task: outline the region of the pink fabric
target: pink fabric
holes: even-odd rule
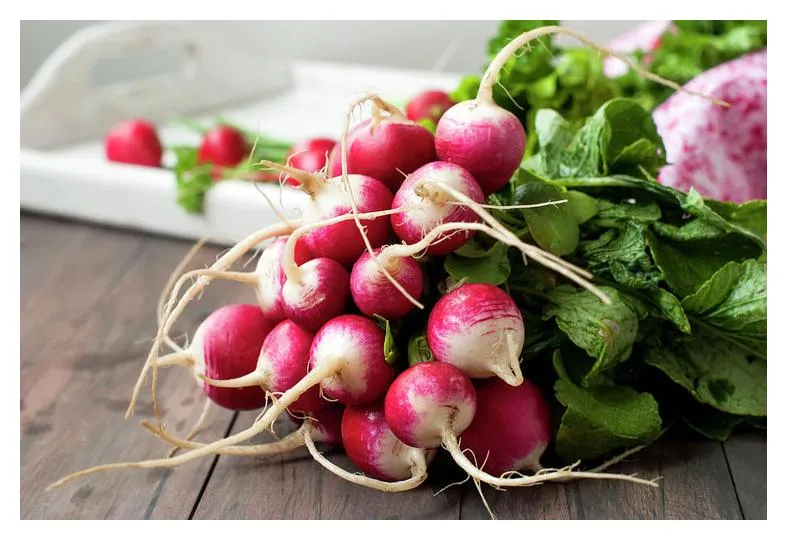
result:
[[[663,168],[658,179],[662,183],[686,192],[692,186],[705,197],[721,200],[741,202],[753,199],[767,199],[767,51],[763,50],[720,65],[699,75],[686,85],[688,89],[708,94],[732,104],[729,108],[678,91],[655,110],[653,116],[666,148],[668,165]]]

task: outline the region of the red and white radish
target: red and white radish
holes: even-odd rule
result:
[[[328,157],[338,142],[329,138],[311,138],[292,146],[288,152],[286,161],[288,165],[308,173],[312,173],[320,171],[324,169],[328,160]],[[300,184],[295,178],[287,177],[286,182],[291,185],[296,186]]]
[[[231,379],[216,380],[209,377],[205,379],[205,383],[220,388],[240,388],[257,386],[277,395],[286,392],[305,376],[308,370],[309,356],[314,334],[290,320],[283,320],[272,329],[262,344],[255,367]],[[316,387],[305,392],[288,407],[288,411],[309,414],[313,413],[326,406],[328,402],[322,399]]]
[[[300,427],[278,440],[261,444],[228,446],[215,453],[225,455],[265,457],[283,454],[303,447],[307,436],[312,443],[322,443],[334,447],[338,447],[342,445],[341,428],[341,423],[344,407],[337,404],[329,404],[303,418],[290,414],[291,419]],[[161,427],[157,427],[147,421],[143,421],[142,426],[177,448],[196,449],[204,447],[207,443],[196,442],[185,439],[179,438],[167,432]]]
[[[405,176],[419,167],[436,159],[434,137],[428,129],[408,119],[394,106],[376,97],[369,97],[372,102],[372,118],[363,121],[351,129],[347,135],[347,173],[370,176],[383,182],[391,191],[395,191],[404,181]],[[329,169],[331,177],[342,175],[341,144],[337,144],[332,153]],[[381,109],[388,114],[384,116],[380,113]]]
[[[469,172],[457,165],[438,160],[423,166],[411,173],[400,187],[393,199],[392,208],[405,210],[391,217],[391,224],[396,235],[407,244],[414,244],[420,241],[434,228],[443,223],[472,223],[480,221],[478,215],[466,205],[459,204],[450,196],[446,195],[440,186],[448,186],[461,193],[476,203],[483,203],[484,196],[478,184]],[[426,254],[435,255],[444,255],[454,251],[469,240],[475,233],[471,230],[462,231],[458,230],[434,240],[426,250]]]
[[[653,117],[666,148],[667,165],[659,172],[659,182],[684,191],[694,188],[703,196],[718,200],[743,202],[754,199],[767,199],[767,51],[760,51],[743,56],[715,67],[699,75],[686,84],[686,88],[711,95],[730,104],[725,107],[678,93],[670,97],[654,111]]]
[[[349,289],[349,274],[343,266],[332,259],[321,257],[309,261],[299,267],[294,277],[292,271],[287,271],[288,277],[282,288],[282,302],[284,311],[287,317],[305,328],[315,331],[329,320],[343,313],[350,296]]]
[[[259,258],[256,270],[258,277],[256,292],[258,302],[267,319],[273,323],[277,323],[287,318],[283,307],[282,294],[282,287],[287,279],[282,266],[282,260],[287,242],[286,238],[279,238],[270,243],[263,251]],[[295,263],[299,265],[311,260],[312,256],[303,241],[296,243],[294,253]]]
[[[369,477],[353,474],[330,462],[310,443],[308,435],[306,443],[314,459],[331,472],[344,479],[357,484],[386,492],[397,492],[413,489],[423,483],[427,476],[427,467],[437,452],[409,447],[397,439],[391,431],[385,420],[382,400],[369,405],[349,407],[345,408],[341,423],[342,445],[351,461]]]
[[[405,110],[406,115],[411,121],[430,120],[436,124],[447,110],[456,103],[446,91],[438,90],[426,90],[413,97],[407,104]]]
[[[655,486],[655,482],[624,475],[595,472],[573,471],[573,466],[558,470],[545,469],[532,476],[522,476],[515,478],[501,478],[482,471],[467,458],[460,446],[458,437],[471,425],[478,410],[477,394],[469,378],[453,365],[441,362],[425,362],[416,364],[404,371],[395,379],[386,395],[384,407],[386,421],[396,437],[406,444],[417,448],[430,449],[442,446],[450,453],[456,463],[475,480],[499,487],[529,486],[551,481],[578,478],[620,479]],[[507,423],[496,427],[506,429]]]
[[[476,393],[477,407],[476,415],[470,425],[461,435],[460,445],[463,451],[471,451],[484,471],[495,476],[500,476],[507,472],[527,470],[535,472],[541,469],[540,458],[552,440],[551,412],[548,405],[539,388],[526,378],[519,386],[512,386],[498,378],[474,381]],[[501,430],[499,426],[505,426],[505,430]]]
[[[460,286],[440,298],[431,311],[427,324],[427,342],[436,360],[453,364],[471,378],[483,378],[498,376],[507,383],[514,386],[521,384],[523,380],[519,360],[525,341],[524,319],[521,312],[511,297],[500,288],[489,284],[474,283]]]
[[[424,276],[420,266],[416,260],[409,256],[399,257],[381,257],[382,248],[374,251],[378,261],[373,260],[369,253],[364,253],[354,265],[350,277],[350,286],[351,294],[355,304],[363,314],[370,317],[378,315],[387,319],[398,319],[410,312],[414,306],[410,300],[402,294],[382,272],[381,267],[385,268],[394,279],[416,300],[420,298],[423,291],[423,284]]]
[[[105,155],[108,160],[113,162],[154,167],[160,167],[162,158],[163,149],[155,127],[152,123],[141,119],[132,119],[118,124],[110,129],[106,135],[104,142]]]
[[[223,307],[211,313],[199,326],[188,349],[172,353],[158,359],[156,367],[167,367],[173,365],[182,365],[191,366],[198,380],[203,377],[219,379],[231,379],[245,374],[254,369],[264,342],[273,327],[257,306],[246,304],[236,304]],[[264,406],[267,398],[265,390],[258,387],[240,388],[220,388],[204,383],[203,390],[212,401],[225,408],[232,410],[249,410],[258,409]]]

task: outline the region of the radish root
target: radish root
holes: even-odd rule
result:
[[[399,481],[389,482],[371,478],[361,474],[351,473],[338,466],[323,456],[316,448],[310,435],[307,431],[304,435],[305,443],[311,455],[320,465],[337,476],[349,482],[383,492],[400,492],[412,490],[421,485],[427,477],[427,464],[423,451],[415,449],[411,450],[411,478]]]
[[[443,444],[452,456],[457,464],[469,475],[474,479],[498,487],[524,487],[536,485],[552,481],[563,481],[571,479],[591,479],[628,481],[653,487],[658,487],[657,481],[642,479],[632,475],[586,471],[575,471],[574,469],[579,465],[578,461],[566,467],[559,469],[542,469],[532,475],[525,475],[517,472],[517,478],[507,477],[497,477],[484,472],[479,469],[466,457],[459,444],[456,434],[449,428],[443,429]]]

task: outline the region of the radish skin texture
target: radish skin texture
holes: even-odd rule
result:
[[[428,129],[405,118],[386,117],[379,119],[371,118],[362,122],[350,130],[347,137],[347,169],[349,174],[359,174],[373,177],[383,182],[390,190],[395,191],[403,182],[407,174],[436,159],[434,137]],[[342,175],[341,164],[341,145],[337,144],[332,152],[330,168],[331,177]]]
[[[382,397],[394,377],[394,369],[386,363],[384,356],[384,334],[377,324],[371,320],[357,315],[342,315],[327,322],[315,335],[310,352],[310,371],[324,363],[334,362],[338,359],[345,361],[339,370],[321,382],[322,391],[326,398],[348,405],[359,405],[372,402]]]
[[[217,126],[207,132],[204,136],[198,151],[198,163],[212,163],[218,167],[233,167],[240,163],[247,155],[249,149],[247,142],[242,134],[235,129],[227,126]]]
[[[456,103],[445,91],[439,90],[426,90],[416,95],[407,103],[405,111],[406,115],[410,120],[415,121],[426,119],[430,120],[436,124],[447,110]]]
[[[105,138],[104,145],[105,155],[108,160],[114,162],[153,167],[160,167],[163,149],[155,127],[152,123],[141,119],[133,119],[121,123],[110,129]]]
[[[312,173],[322,170],[325,166],[329,155],[337,143],[334,139],[326,138],[312,138],[301,142],[293,146],[289,151],[287,157],[287,163],[294,168],[310,173]],[[285,181],[290,185],[298,186],[299,182],[295,179],[291,177],[287,177]]]
[[[497,286],[479,283],[462,285],[440,298],[432,309],[427,324],[427,342],[436,360],[455,365],[471,378],[485,378],[497,375],[510,384],[521,384],[522,376],[519,361],[525,338],[524,320],[521,312],[508,294]]]
[[[402,372],[394,381],[386,394],[384,406],[386,420],[390,428],[397,438],[409,446],[427,449],[437,448],[442,444],[444,430],[448,430],[458,435],[462,433],[470,424],[476,412],[476,395],[474,387],[468,377],[453,365],[440,362],[423,362],[415,365]]]
[[[314,334],[289,320],[284,320],[275,326],[265,339],[261,349],[256,369],[260,376],[262,387],[272,393],[279,394],[287,391],[306,375],[308,370],[309,354]],[[318,387],[312,387],[301,395],[288,409],[290,412],[312,414],[327,406],[328,402],[320,398]]]
[[[524,127],[514,114],[494,104],[476,100],[467,100],[453,106],[445,112],[438,123],[435,135],[436,154],[440,160],[456,164],[467,170],[477,182],[485,195],[494,193],[506,185],[519,166],[523,158],[526,140]]]
[[[384,275],[377,264],[368,252],[362,255],[354,265],[350,277],[350,288],[354,303],[363,314],[371,318],[375,314],[388,319],[397,319],[403,317],[413,309],[413,305]],[[390,258],[386,264],[386,268],[393,278],[401,284],[409,294],[418,300],[423,292],[423,273],[417,261],[411,257]],[[374,254],[379,255],[382,250],[378,247]]]
[[[350,267],[366,249],[363,239],[354,221],[347,221],[325,226],[307,232],[303,237],[305,244],[314,257],[328,257]],[[329,180],[318,187],[311,200],[303,209],[304,223],[313,223],[350,213],[352,209],[350,201],[340,175]],[[382,211],[390,209],[393,198],[391,191],[377,179],[367,176],[352,174],[348,178],[359,213]],[[366,227],[366,233],[373,248],[383,245],[390,236],[390,217],[385,216],[372,219],[361,219],[362,225]]]
[[[351,461],[363,472],[373,478],[385,481],[399,481],[411,478],[415,452],[424,455],[424,450],[407,446],[394,435],[386,422],[382,400],[373,404],[362,406],[346,407],[341,422],[342,445]],[[427,463],[432,460],[436,452],[430,450],[424,457]]]
[[[683,93],[675,93],[653,112],[653,118],[665,145],[668,165],[661,169],[658,179],[660,183],[684,191],[694,188],[704,197],[725,201],[744,202],[754,199],[767,199],[767,50],[746,55],[720,65],[697,76],[686,84],[686,89],[706,93],[730,103],[729,109]]]
[[[349,273],[341,264],[329,258],[321,257],[309,261],[300,266],[301,278],[301,283],[287,279],[282,288],[282,298],[284,312],[288,319],[308,330],[316,331],[329,320],[341,314],[344,310],[350,295],[349,286]]]
[[[470,426],[461,434],[460,445],[463,450],[471,450],[482,470],[494,476],[499,476],[506,472],[527,470],[536,471],[541,468],[539,461],[543,453],[551,442],[552,430],[550,409],[544,397],[538,388],[526,378],[520,386],[510,386],[499,378],[474,381],[477,399],[477,412]],[[499,426],[506,426],[503,431]]]
[[[275,324],[285,319],[282,297],[282,289],[286,279],[282,264],[282,259],[287,241],[287,236],[272,241],[263,251],[257,263],[256,272],[258,276],[258,282],[255,290],[258,302],[263,313],[270,322]],[[301,265],[313,258],[304,241],[300,240],[296,242],[294,259],[297,265]]]
[[[480,222],[478,215],[467,206],[450,203],[442,193],[436,193],[433,184],[444,184],[464,194],[475,202],[483,203],[484,197],[482,190],[471,174],[460,166],[442,161],[435,161],[418,169],[408,176],[393,198],[392,209],[413,208],[393,215],[390,219],[394,233],[407,244],[415,244],[437,226],[444,223]],[[474,236],[475,231],[455,231],[441,236],[427,248],[426,255],[445,255],[454,251]]]
[[[343,414],[345,409],[344,405],[334,403],[326,402],[325,406],[308,414],[310,421],[310,428],[312,439],[316,442],[321,442],[331,446],[342,446],[342,434],[341,430]],[[287,411],[290,418],[297,426],[302,426],[306,418],[300,413],[294,413]]]
[[[194,335],[190,349],[194,355],[194,371],[210,378],[219,379],[230,379],[245,375],[254,370],[264,341],[269,334],[273,326],[265,317],[258,306],[247,304],[237,304],[223,307],[210,314],[200,325]],[[259,387],[231,388],[218,388],[205,383],[202,388],[209,398],[220,406],[232,410],[252,410],[262,408],[266,402],[266,391]]]

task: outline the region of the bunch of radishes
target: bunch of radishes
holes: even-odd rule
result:
[[[653,481],[593,471],[542,469],[539,460],[553,436],[549,409],[539,389],[523,376],[519,363],[525,340],[524,315],[504,289],[488,284],[457,284],[433,302],[423,302],[424,289],[436,290],[422,262],[453,252],[480,231],[522,252],[528,259],[551,269],[607,299],[589,280],[590,274],[522,240],[487,212],[485,198],[505,186],[520,165],[525,150],[525,132],[517,117],[494,103],[491,90],[505,61],[530,40],[549,33],[566,33],[596,47],[590,40],[556,26],[525,33],[503,49],[484,75],[477,98],[453,105],[440,117],[435,135],[374,94],[357,100],[345,116],[344,133],[327,167],[330,177],[268,162],[267,166],[286,173],[309,197],[298,220],[273,224],[238,243],[208,268],[181,275],[170,296],[153,347],[140,376],[128,415],[148,372],[152,372],[154,395],[157,369],[174,365],[188,366],[213,402],[232,410],[265,409],[246,430],[207,444],[177,438],[148,422],[147,427],[187,451],[172,458],[100,466],[76,473],[57,483],[108,468],[172,467],[212,453],[267,454],[306,445],[319,463],[348,480],[385,491],[409,490],[422,482],[437,450],[442,446],[474,480],[498,486],[525,486],[574,478],[617,478],[653,485]],[[198,327],[188,348],[160,358],[158,350],[185,307],[214,279],[234,280],[254,287],[257,305],[229,305],[213,313]],[[425,333],[432,359],[400,370],[390,360],[387,327],[415,311],[424,309]],[[304,421],[301,428],[285,442],[251,446],[242,444],[267,429],[285,412]],[[315,440],[341,445],[364,477],[341,469],[316,451]],[[229,267],[247,252],[270,239],[252,272],[230,272]],[[349,129],[351,113],[362,102],[372,102],[372,117]],[[178,298],[181,289],[196,277],[196,281]]]

